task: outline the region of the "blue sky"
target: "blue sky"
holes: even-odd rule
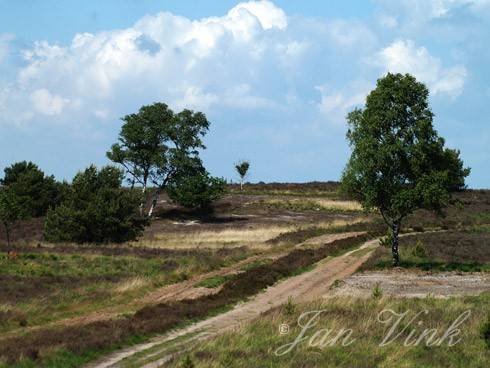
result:
[[[116,139],[121,124],[120,117],[154,101],[165,101],[175,110],[190,108],[205,112],[212,123],[206,142],[208,148],[203,154],[207,168],[215,175],[236,180],[232,164],[241,158],[252,161],[250,180],[255,181],[301,181],[338,179],[349,155],[349,149],[345,140],[345,114],[362,103],[378,77],[389,71],[411,73],[429,86],[436,127],[449,146],[460,149],[464,160],[473,170],[468,182],[471,187],[489,187],[490,105],[490,50],[487,45],[490,34],[490,0],[263,1],[245,2],[222,0],[176,1],[124,0],[87,1],[35,0],[0,0],[0,168],[23,159],[35,161],[48,173],[67,180],[90,163],[106,164],[105,152]]]

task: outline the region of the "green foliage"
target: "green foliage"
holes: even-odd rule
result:
[[[482,326],[481,331],[481,335],[486,344],[487,348],[490,349],[490,314],[489,312],[487,319],[487,320]]]
[[[393,249],[394,264],[398,262],[396,251],[396,236],[403,218],[420,208],[431,210],[440,213],[450,200],[450,192],[464,188],[464,178],[469,175],[470,169],[464,167],[458,151],[443,147],[445,142],[433,127],[433,114],[428,104],[429,90],[410,75],[394,74],[389,73],[384,77],[378,80],[376,88],[367,96],[365,109],[357,109],[348,114],[347,118],[349,126],[347,137],[352,149],[352,154],[342,176],[342,191],[362,203],[365,209],[378,209],[394,232]]]
[[[383,291],[381,287],[380,288],[380,283],[377,283],[373,289],[372,291],[372,295],[373,299],[380,299],[383,295]]]
[[[347,137],[352,148],[352,155],[343,174],[342,181],[343,189],[369,209],[376,208],[380,210],[391,219],[403,218],[418,208],[423,208],[439,211],[448,203],[449,191],[464,188],[464,178],[469,175],[469,168],[464,168],[458,152],[444,147],[444,139],[439,137],[432,124],[433,114],[428,105],[428,90],[423,84],[418,82],[410,75],[390,74],[378,80],[376,88],[368,95],[365,109],[357,109],[348,114],[349,129]]]
[[[346,283],[344,281],[339,279],[335,279],[333,283],[332,284],[329,289],[331,290],[336,289],[340,287],[344,284]]]
[[[419,240],[418,240],[415,245],[412,249],[412,255],[416,257],[423,258],[425,258],[427,255],[426,249],[423,243]]]
[[[188,167],[202,164],[198,155],[198,149],[204,149],[202,138],[206,133],[209,127],[209,123],[204,114],[200,112],[195,112],[186,109],[176,114],[164,103],[154,103],[156,104],[141,107],[138,113],[128,115],[123,118],[124,123],[119,136],[119,142],[113,145],[107,153],[108,158],[124,167],[127,174],[131,176],[133,183],[140,183],[145,189],[149,182],[161,189],[165,188],[168,182],[175,176],[181,175]],[[153,208],[156,203],[156,197],[153,202]]]
[[[181,368],[194,368],[195,366],[195,365],[190,355],[186,355],[182,360],[182,361],[180,365]]]
[[[250,166],[250,162],[248,161],[242,160],[235,164],[235,168],[241,179],[243,182],[243,180],[247,174],[248,171]]]
[[[123,174],[119,169],[109,166],[105,167],[98,171],[95,166],[91,166],[84,171],[79,173],[75,176],[64,201],[58,207],[49,210],[45,223],[44,235],[47,240],[56,242],[71,241],[82,243],[87,242],[101,243],[106,242],[122,242],[134,239],[141,234],[146,222],[135,213],[141,198],[133,192],[121,187]]]
[[[200,173],[193,170],[189,173],[184,173],[173,178],[168,184],[166,190],[169,198],[187,208],[206,208],[214,201],[224,196],[226,183],[224,179],[210,176],[204,169]]]
[[[44,216],[50,207],[55,207],[61,201],[64,185],[55,181],[54,176],[47,176],[34,163],[23,161],[15,163],[4,169],[4,179],[0,181],[1,184],[7,186],[13,190],[25,208],[29,215],[35,217]]]
[[[26,209],[22,206],[20,196],[19,198],[13,189],[9,188],[0,188],[0,221],[4,227],[7,237],[7,244],[10,248],[10,235],[12,226],[18,221],[26,216]]]
[[[194,287],[195,287],[216,288],[222,285],[230,279],[230,276],[214,276],[203,280],[195,284]]]
[[[291,296],[289,296],[286,304],[284,304],[283,308],[283,312],[286,316],[290,316],[293,315],[296,310],[296,306]]]
[[[388,248],[391,247],[392,242],[393,238],[391,231],[388,231],[387,235],[383,237],[380,238],[379,241],[380,246]]]

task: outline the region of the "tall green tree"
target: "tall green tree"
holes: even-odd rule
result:
[[[166,148],[162,143],[166,128],[169,123],[174,117],[174,113],[170,110],[166,104],[160,103],[156,103],[150,106],[145,106],[141,107],[138,113],[127,115],[122,118],[123,123],[117,143],[111,146],[111,150],[107,152],[107,157],[114,162],[123,166],[126,172],[131,178],[133,185],[138,182],[142,187],[142,199],[140,205],[140,213],[142,215],[147,187],[155,170],[155,164],[160,161],[160,156],[165,154]]]
[[[22,205],[21,200],[17,195],[12,189],[7,187],[2,187],[4,188],[0,188],[0,221],[4,228],[6,234],[7,242],[7,251],[11,250],[10,249],[11,241],[11,234],[12,228],[16,222],[26,217],[27,213],[25,209]]]
[[[203,166],[199,157],[199,149],[204,149],[202,138],[209,129],[209,123],[204,114],[200,112],[195,112],[186,109],[176,115],[165,103],[155,103],[151,105],[141,107],[138,113],[129,115],[123,118],[124,123],[119,136],[119,142],[113,145],[107,154],[108,158],[117,163],[122,165],[134,181],[142,185],[144,194],[149,183],[156,187],[148,215],[151,216],[157,202],[160,191],[165,188],[171,178],[190,167]],[[139,209],[143,211],[143,201]]]
[[[4,177],[0,182],[2,185],[7,186],[13,190],[26,210],[27,210],[29,215],[35,217],[44,216],[50,207],[54,207],[60,202],[62,195],[63,185],[57,182],[53,176],[47,176],[38,166],[31,162],[22,161],[15,163],[4,169]]]
[[[391,230],[393,266],[399,266],[398,236],[403,219],[417,209],[427,209],[440,213],[447,204],[452,191],[463,189],[465,185],[465,178],[470,174],[470,169],[464,167],[457,150],[445,148],[445,142],[433,127],[433,115],[428,102],[429,92],[425,85],[419,82],[411,75],[389,74],[378,80],[376,87],[367,97],[365,108],[356,109],[348,114],[347,119],[349,126],[347,138],[353,151],[342,176],[342,190],[360,202],[368,210],[377,209]]]

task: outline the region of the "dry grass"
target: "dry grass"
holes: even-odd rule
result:
[[[489,367],[490,356],[480,332],[487,318],[490,294],[483,294],[479,296],[445,299],[426,298],[422,299],[399,299],[383,298],[363,300],[352,298],[337,298],[322,302],[295,305],[292,314],[287,304],[271,312],[267,315],[237,330],[223,334],[216,338],[198,345],[188,354],[196,368],[245,367],[302,367],[306,368],[321,367],[409,367],[463,367],[472,368]],[[471,315],[461,324],[459,337],[461,342],[448,347],[448,338],[439,346],[425,346],[425,339],[417,346],[405,346],[404,343],[411,330],[415,330],[416,337],[420,336],[425,329],[436,329],[438,339],[460,315],[470,309]],[[409,325],[393,343],[383,346],[379,345],[388,332],[389,326],[378,321],[378,315],[385,309],[393,310],[397,313],[408,313],[395,333],[399,333],[403,326]],[[290,343],[299,336],[301,329],[297,323],[299,317],[303,312],[322,311],[310,329],[307,329],[302,338],[292,351],[282,356],[278,356],[274,353],[279,347]],[[331,332],[326,342],[335,337],[343,329],[352,329],[352,345],[342,346],[342,339],[332,345],[319,345],[320,338]],[[279,334],[278,327],[285,322],[290,326],[289,334]],[[176,359],[168,366],[178,368],[182,362],[182,356]],[[417,313],[421,313],[411,325],[407,321]],[[302,320],[304,326],[307,318]]]
[[[361,211],[362,207],[360,203],[355,201],[349,201],[333,200],[318,198],[320,199],[314,199],[313,201],[323,207],[330,210],[340,210],[357,211]]]
[[[259,249],[268,249],[271,247],[266,242],[282,234],[292,232],[314,226],[325,229],[331,229],[361,222],[367,222],[368,218],[354,218],[356,219],[324,221],[319,223],[296,225],[288,224],[280,225],[259,225],[253,228],[234,229],[206,230],[201,231],[164,233],[159,234],[153,239],[136,242],[131,245],[136,246],[154,248],[178,248],[183,249],[237,247],[246,246],[250,248]],[[343,205],[347,206],[347,202]]]
[[[266,247],[264,242],[275,237],[284,232],[290,231],[297,227],[289,225],[281,226],[263,226],[255,228],[237,229],[227,229],[214,231],[210,230],[196,231],[185,233],[181,232],[158,234],[154,240],[144,240],[133,244],[136,246],[140,246],[162,248],[213,248],[232,247],[247,246],[253,248],[261,248]]]
[[[147,279],[142,277],[135,277],[123,281],[118,284],[113,290],[117,293],[123,293],[140,289],[146,286],[151,282]]]
[[[363,210],[361,204],[355,201],[337,200],[322,198],[308,197],[310,198],[293,198],[285,200],[273,199],[265,201],[268,204],[274,206],[289,208],[299,210],[318,210],[335,212],[336,211],[358,212]]]

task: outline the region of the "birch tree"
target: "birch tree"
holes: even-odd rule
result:
[[[433,115],[428,102],[429,92],[425,85],[416,81],[412,75],[389,74],[378,80],[376,87],[367,97],[365,108],[351,111],[347,117],[349,127],[347,137],[353,152],[342,176],[342,190],[362,203],[363,207],[370,210],[377,209],[392,232],[392,249],[393,265],[398,266],[400,261],[398,237],[404,218],[418,209],[428,209],[440,214],[449,201],[451,191],[459,190],[465,188],[465,177],[469,175],[470,169],[464,167],[458,151],[444,147],[445,142],[433,127]]]
[[[123,166],[126,172],[134,181],[142,186],[142,199],[139,212],[143,213],[147,189],[150,184],[155,187],[152,202],[147,216],[152,216],[155,207],[160,193],[166,186],[173,176],[184,170],[196,165],[202,165],[199,156],[199,150],[205,148],[201,139],[209,128],[209,123],[204,114],[200,112],[195,112],[186,109],[176,115],[165,103],[154,103],[153,105],[143,106],[137,113],[125,116],[122,120],[124,121],[117,143],[113,145],[107,155],[109,159]]]
[[[249,161],[248,161],[243,160],[235,164],[235,169],[239,175],[240,179],[240,189],[243,190],[243,186],[244,180],[248,172],[250,165]]]

